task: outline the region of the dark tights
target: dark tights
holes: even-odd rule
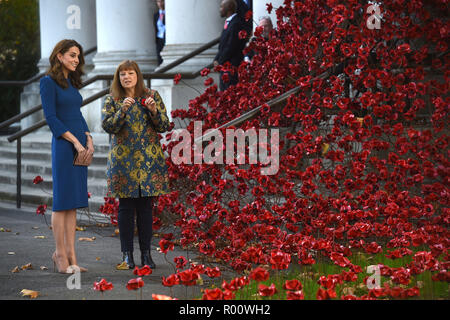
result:
[[[138,198],[120,198],[119,200],[118,221],[121,245],[121,251],[124,252],[128,251],[133,253],[133,243],[135,223],[134,224],[135,218],[134,217],[136,211],[136,220],[137,224],[140,250],[143,251],[150,250],[150,246],[152,235],[152,225],[153,221],[152,217],[153,197],[140,197]]]

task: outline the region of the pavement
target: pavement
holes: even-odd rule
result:
[[[141,299],[140,292],[127,290],[126,285],[129,280],[136,277],[131,270],[117,270],[116,265],[121,262],[120,242],[119,236],[115,234],[113,226],[102,226],[79,215],[78,225],[87,225],[84,231],[76,231],[76,245],[77,257],[79,265],[87,268],[88,272],[79,273],[76,278],[70,275],[54,272],[51,256],[54,251],[54,241],[51,229],[47,225],[42,215],[37,215],[35,207],[24,206],[20,209],[16,208],[14,204],[0,202],[0,300],[25,300],[31,297],[21,295],[21,290],[26,289],[39,292],[38,300],[132,300]],[[154,237],[152,243],[152,256],[156,266],[151,275],[143,277],[145,284],[142,290],[142,300],[152,299],[152,294],[161,294],[171,296],[181,300],[201,297],[200,286],[196,286],[187,288],[179,285],[171,288],[164,287],[161,282],[162,278],[174,273],[174,268],[165,259],[164,254],[157,252],[159,238]],[[101,293],[92,289],[94,282],[103,278],[114,285],[114,290]],[[173,262],[174,257],[182,255],[189,259],[189,253],[175,245],[175,249],[167,254],[167,260]],[[140,265],[140,254],[137,237],[135,237],[135,262]],[[46,220],[50,225],[51,219],[50,213],[46,213]],[[94,238],[93,242],[80,240],[80,238]],[[31,264],[31,269],[25,268],[27,264]],[[14,268],[19,272],[13,272]]]

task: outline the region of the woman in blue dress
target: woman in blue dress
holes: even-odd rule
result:
[[[52,141],[52,168],[53,190],[52,227],[56,245],[56,249],[52,257],[54,264],[60,273],[72,273],[79,270],[88,271],[78,266],[75,251],[76,214],[76,209],[88,206],[87,175],[87,166],[74,166],[73,161],[75,153],[79,153],[82,159],[89,162],[92,158],[94,150],[92,138],[85,120],[82,115],[81,111],[82,97],[77,89],[81,88],[84,60],[82,47],[74,40],[62,40],[55,47],[50,57],[50,67],[46,76],[40,80],[40,92],[45,118],[50,129],[53,134]]]

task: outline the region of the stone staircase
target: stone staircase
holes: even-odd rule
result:
[[[51,213],[52,195],[51,143],[51,133],[47,131],[43,131],[30,134],[22,139],[22,203],[25,205],[37,206],[46,203]],[[109,138],[107,134],[93,133],[95,152],[93,161],[91,165],[88,169],[88,190],[91,194],[89,201],[89,207],[91,213],[99,213],[99,208],[104,202],[104,198],[107,194],[106,177],[106,165],[109,148]],[[0,136],[0,201],[5,202],[15,203],[16,199],[16,181],[17,176],[16,165],[17,165],[16,156],[17,144],[8,142],[7,136]],[[39,174],[45,181],[38,185],[33,185],[33,179]]]

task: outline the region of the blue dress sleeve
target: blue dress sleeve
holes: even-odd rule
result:
[[[40,80],[40,92],[43,110],[48,125],[54,136],[58,138],[65,132],[69,131],[67,127],[57,118],[56,111],[56,85],[50,77],[46,76]]]

